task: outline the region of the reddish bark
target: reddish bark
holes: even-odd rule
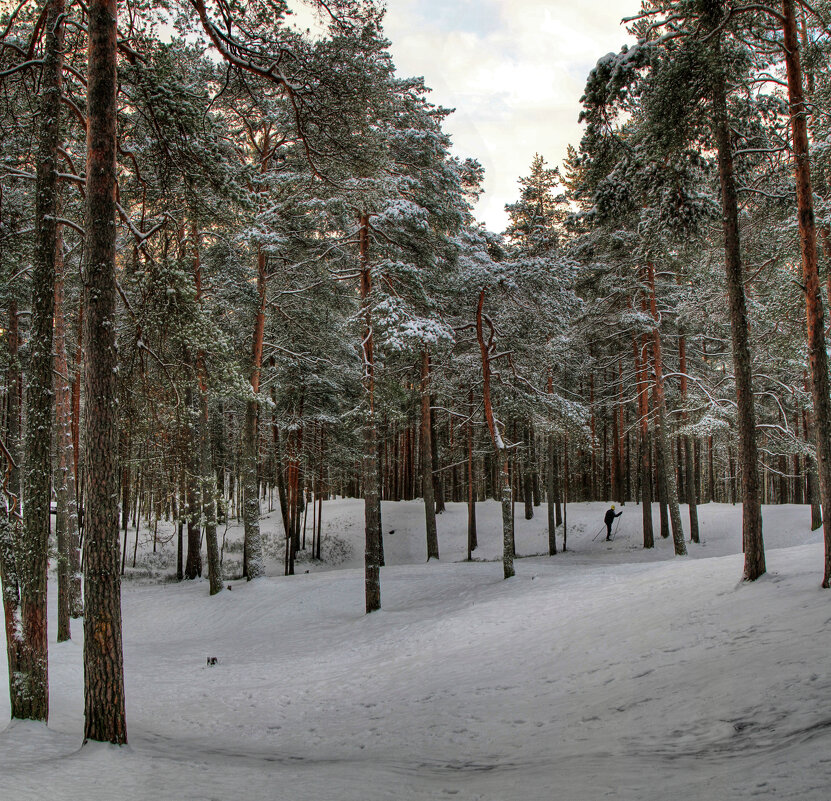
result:
[[[807,121],[807,110],[804,99],[796,21],[793,0],[782,0],[785,56],[789,96],[800,243],[806,301],[808,350],[811,370],[811,387],[814,407],[813,424],[817,456],[817,469],[822,507],[825,548],[825,561],[822,588],[828,588],[831,584],[831,401],[829,394],[828,365],[816,243],[816,226],[814,214]]]
[[[116,165],[116,99],[117,5],[115,0],[92,0],[88,5],[88,86],[86,272],[86,317],[84,338],[87,361],[85,376],[85,467],[86,471],[84,667],[85,683],[85,740],[96,740],[122,744],[127,742],[121,628],[120,576],[118,571],[117,362],[115,335],[116,287],[115,273]]]

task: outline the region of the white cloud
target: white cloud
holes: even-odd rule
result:
[[[609,0],[601,3],[553,0],[389,0],[385,27],[399,74],[422,75],[433,90],[432,102],[457,110],[445,123],[459,155],[477,157],[486,168],[485,192],[476,213],[493,230],[501,230],[506,223],[503,205],[516,199],[518,177],[527,173],[534,153],[542,153],[551,164],[560,164],[569,143],[578,144],[581,135],[577,120],[585,78],[600,56],[618,49],[629,37],[620,22],[625,15],[637,13],[639,0]]]

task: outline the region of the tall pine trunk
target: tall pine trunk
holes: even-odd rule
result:
[[[187,550],[184,574],[185,579],[192,580],[202,575],[201,540],[202,508],[200,486],[200,426],[199,413],[195,403],[192,388],[188,387],[186,391],[187,436],[186,469],[187,537]]]
[[[809,143],[807,129],[807,110],[804,101],[798,39],[793,0],[783,0],[783,27],[787,76],[789,94],[801,254],[806,298],[808,349],[811,372],[811,386],[814,411],[813,422],[825,544],[825,561],[822,588],[831,587],[831,399],[829,395],[828,364],[816,242],[816,227],[813,204]]]
[[[71,425],[71,379],[69,375],[65,336],[66,328],[63,304],[64,275],[62,253],[62,247],[59,241],[57,252],[54,311],[55,363],[55,394],[57,469],[56,494],[56,530],[58,557],[58,642],[71,638],[70,622],[74,609],[81,604],[75,596],[76,584],[73,567],[79,561],[77,551],[79,546],[76,495],[73,466],[74,458]]]
[[[654,536],[652,516],[652,481],[650,465],[651,445],[648,422],[648,396],[646,372],[647,354],[646,337],[642,341],[643,353],[639,348],[637,339],[633,339],[634,356],[637,387],[639,422],[640,467],[643,543],[643,548],[654,548]]]
[[[8,379],[6,417],[6,439],[8,450],[3,447],[4,466],[3,475],[8,499],[7,514],[0,527],[0,580],[2,586],[11,714],[12,718],[24,718],[26,703],[23,684],[17,681],[23,656],[23,642],[19,625],[20,607],[20,584],[17,564],[21,527],[21,485],[19,465],[20,423],[20,391],[21,383],[19,349],[19,321],[16,299],[12,297],[9,303],[9,317],[7,337],[8,349]]]
[[[220,558],[217,537],[217,521],[214,472],[211,443],[206,360],[205,351],[199,350],[196,360],[196,371],[198,387],[199,411],[198,427],[200,480],[201,484],[201,516],[204,524],[209,576],[209,595],[217,594],[222,588],[222,580]],[[199,244],[199,236],[197,226],[193,222],[192,229],[192,236],[194,247],[194,278],[197,302],[202,302],[202,275]]]
[[[380,584],[380,565],[381,531],[380,500],[377,463],[377,427],[374,402],[375,374],[371,304],[372,283],[368,259],[369,237],[369,218],[367,214],[361,214],[359,239],[361,316],[363,324],[362,352],[363,380],[366,408],[364,420],[364,451],[362,463],[362,474],[365,514],[365,605],[368,614],[381,608]]]
[[[115,238],[116,196],[116,104],[117,2],[113,0],[91,0],[88,5],[87,185],[85,305],[86,313],[84,336],[86,359],[85,382],[86,407],[84,432],[86,481],[84,607],[85,739],[122,744],[127,742],[121,628],[120,576],[118,569],[118,473],[117,391]]]
[[[259,522],[260,517],[258,475],[258,415],[259,405],[256,397],[259,391],[262,363],[266,302],[266,256],[261,248],[258,253],[257,268],[257,281],[258,301],[252,345],[251,388],[253,397],[246,401],[241,459],[242,464],[244,541],[244,557],[246,577],[251,580],[264,575],[265,570],[262,540]]]
[[[476,509],[475,504],[476,500],[474,468],[472,422],[473,408],[473,393],[472,388],[469,392],[468,411],[468,417],[466,425],[467,455],[468,489],[468,560],[472,559],[472,553],[477,547]]]
[[[730,315],[737,403],[737,413],[739,452],[742,474],[743,538],[745,556],[744,575],[745,580],[754,580],[766,572],[758,475],[758,458],[755,427],[755,417],[746,305],[741,260],[737,194],[732,150],[731,135],[726,103],[726,82],[719,37],[717,33],[714,40],[716,63],[711,73],[711,88],[713,104],[713,116],[712,127],[717,146],[722,205],[725,258]]]
[[[17,679],[25,686],[23,717],[43,721],[48,720],[48,654],[46,597],[47,589],[47,558],[50,524],[51,454],[53,379],[52,353],[55,264],[58,245],[58,150],[60,143],[61,78],[63,43],[63,0],[49,0],[45,25],[46,37],[40,98],[40,124],[37,166],[35,222],[35,249],[32,270],[31,337],[27,380],[23,483],[24,508],[22,557],[19,566],[23,655]]]
[[[671,523],[675,555],[687,555],[687,550],[681,521],[676,478],[669,438],[664,385],[662,352],[655,291],[654,269],[652,263],[647,263],[647,272],[650,289],[650,306],[655,325],[653,332],[653,353],[655,372],[655,381],[654,390],[656,401],[658,445],[661,455],[661,460]]]
[[[514,556],[513,503],[510,474],[506,447],[493,412],[491,397],[491,370],[490,361],[495,350],[495,329],[483,313],[485,290],[481,289],[478,302],[476,316],[476,331],[482,361],[483,393],[483,401],[486,421],[495,451],[496,483],[502,480],[501,497],[503,540],[503,575],[505,579],[513,577],[515,573],[513,562]],[[488,323],[490,335],[486,342],[484,334],[484,322]]]
[[[421,365],[421,433],[422,451],[421,455],[422,467],[422,488],[425,513],[427,549],[427,561],[432,558],[439,559],[439,551],[436,521],[436,512],[433,481],[433,453],[430,393],[430,366],[429,353],[425,348],[422,352]]]
[[[700,542],[696,498],[696,487],[694,463],[694,439],[687,434],[683,438],[685,480],[684,487],[689,510],[690,526],[690,540],[696,543]],[[686,410],[687,388],[686,340],[683,332],[679,332],[680,388],[683,421],[688,422],[688,413]]]

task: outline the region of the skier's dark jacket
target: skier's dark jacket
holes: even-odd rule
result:
[[[607,526],[611,524],[615,518],[621,516],[622,512],[615,513],[612,509],[608,509],[606,513],[604,518],[604,522]]]

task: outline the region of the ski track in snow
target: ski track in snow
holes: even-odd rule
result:
[[[299,562],[296,577],[281,577],[280,542],[270,550],[267,579],[225,582],[233,588],[209,599],[206,580],[173,584],[149,577],[173,564],[172,542],[161,555],[144,554],[144,563],[122,587],[129,747],[82,745],[83,711],[81,624],[73,620],[73,641],[55,645],[55,597],[50,597],[50,725],[15,722],[0,734],[1,799],[113,799],[284,799],[288,801],[351,801],[444,799],[544,801],[777,798],[825,801],[831,797],[831,686],[826,639],[831,615],[828,593],[819,589],[822,567],[821,532],[809,532],[807,506],[763,507],[768,573],[755,584],[741,583],[741,507],[712,504],[699,507],[703,544],[689,544],[690,558],[674,557],[670,538],[647,552],[640,547],[641,507],[626,505],[615,542],[592,541],[606,507],[601,504],[569,505],[569,552],[516,559],[517,577],[502,581],[500,511],[497,502],[477,504],[480,547],[466,564],[466,506],[452,503],[438,521],[442,561],[427,563],[422,502],[383,503],[386,567],[382,569],[382,611],[363,615],[363,502],[341,499],[324,503],[323,533],[338,545],[339,565]],[[520,556],[547,552],[545,508],[527,522],[517,506],[517,549]],[[262,519],[266,540],[282,536],[278,513]],[[8,698],[2,693],[0,715],[8,716]]]

